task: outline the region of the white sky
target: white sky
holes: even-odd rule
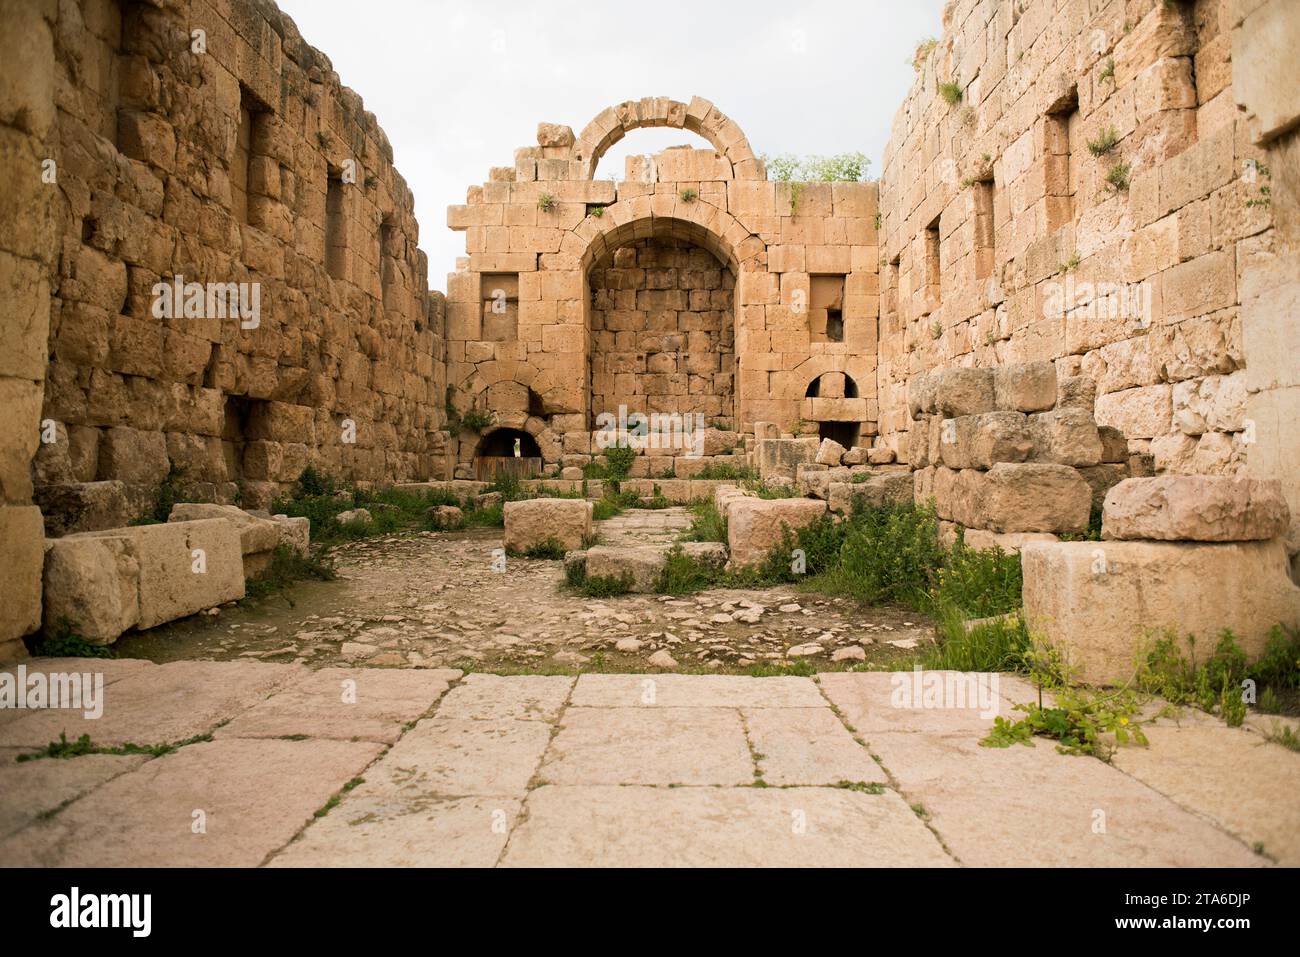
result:
[[[310,44],[324,51],[341,77],[377,116],[393,145],[396,167],[414,191],[421,246],[430,256],[430,287],[444,290],[456,257],[464,254],[463,235],[446,229],[446,206],[465,202],[466,187],[486,181],[491,166],[512,165],[514,148],[534,144],[538,121],[568,124],[578,133],[604,107],[645,96],[707,97],[741,126],[757,154],[830,154],[859,150],[871,157],[870,178],[877,178],[892,119],[912,81],[911,53],[921,38],[939,35],[942,0],[816,0],[798,5],[757,0],[721,3],[705,0],[607,3],[555,0],[544,5],[516,0],[277,0]],[[687,131],[643,130],[631,132],[604,156],[596,176],[622,178],[623,158],[630,153],[650,153],[675,144],[708,145]]]

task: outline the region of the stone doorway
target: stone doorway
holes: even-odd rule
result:
[[[492,481],[499,477],[509,476],[520,480],[536,477],[542,473],[544,462],[540,448],[535,438],[526,431],[510,428],[498,428],[484,435],[479,442],[474,461],[476,479],[480,481]]]

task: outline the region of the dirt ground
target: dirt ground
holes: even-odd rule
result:
[[[161,662],[184,659],[294,661],[316,666],[339,664],[398,667],[452,667],[489,672],[660,671],[747,673],[756,668],[801,664],[801,670],[835,670],[909,660],[933,637],[933,624],[923,616],[902,608],[861,607],[854,601],[802,592],[795,588],[717,589],[683,597],[630,595],[596,600],[564,590],[562,562],[510,557],[500,571],[501,530],[479,529],[457,532],[427,532],[359,541],[333,550],[337,582],[304,582],[260,601],[231,606],[145,632],[125,635],[114,648],[118,655]],[[603,542],[629,544],[670,540],[690,522],[684,508],[648,514],[632,512],[598,524]]]

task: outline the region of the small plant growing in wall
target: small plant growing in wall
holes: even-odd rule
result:
[[[323,130],[317,132],[317,139],[319,146],[323,149],[328,149],[331,141],[329,133]]]
[[[1060,264],[1060,271],[1063,273],[1068,273],[1077,268],[1081,261],[1079,253],[1075,251],[1069,260],[1065,261]]]
[[[372,190],[376,188],[379,181],[377,176],[370,172],[365,178],[364,183],[366,190]]]
[[[1109,57],[1098,75],[1099,82],[1105,83],[1106,82],[1115,83],[1115,79],[1116,65],[1113,57]]]
[[[949,81],[939,85],[938,90],[939,94],[949,106],[954,106],[962,100],[963,96],[963,91],[961,85],[955,82]]]
[[[799,182],[791,182],[789,185],[789,199],[790,217],[796,216],[800,197],[803,189],[803,184]]]
[[[1130,185],[1131,169],[1130,163],[1120,162],[1112,166],[1106,175],[1106,181],[1112,190],[1118,192],[1127,191]]]
[[[1271,179],[1271,170],[1267,165],[1255,159],[1248,159],[1245,164],[1245,173],[1242,178],[1247,183],[1256,183],[1261,176],[1267,179]],[[1271,207],[1271,185],[1262,182],[1259,186],[1259,196],[1248,199],[1244,204],[1246,208],[1263,207]]]
[[[1092,156],[1101,156],[1113,150],[1119,141],[1119,136],[1115,127],[1111,126],[1100,131],[1097,137],[1087,142],[1087,147]]]
[[[544,212],[550,212],[555,209],[557,202],[555,197],[549,193],[542,193],[538,200],[538,209]]]
[[[930,334],[932,340],[937,340],[941,338],[943,334],[943,326],[941,321],[936,319],[931,322],[929,330]]]
[[[606,207],[598,205],[589,207],[588,211],[590,215],[598,219],[603,217]]]
[[[698,199],[698,191],[692,188],[688,188],[680,192],[679,197],[684,203],[691,203]]]
[[[882,214],[879,212],[877,212],[874,217],[874,227],[877,232],[882,228]]]
[[[911,60],[911,64],[914,70],[919,73],[922,69],[931,52],[938,46],[939,40],[934,37],[927,37],[919,42],[915,49]]]

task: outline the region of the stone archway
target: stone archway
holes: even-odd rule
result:
[[[732,428],[736,420],[736,289],[740,266],[730,242],[699,223],[672,217],[650,217],[622,223],[593,242],[583,261],[589,296],[585,305],[588,428],[595,428],[596,417],[603,413],[703,415],[708,423]]]
[[[581,163],[582,178],[591,179],[603,154],[631,130],[660,127],[687,129],[705,138],[730,165],[734,179],[760,180],[766,178],[763,166],[752,150],[746,136],[737,124],[704,98],[694,96],[689,104],[664,97],[647,97],[639,100],[630,100],[608,108],[596,116],[583,130],[574,144],[574,158]]]

